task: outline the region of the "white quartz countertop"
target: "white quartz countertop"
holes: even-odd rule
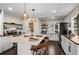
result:
[[[79,36],[74,36],[76,37],[73,37],[69,40],[71,40],[77,44],[79,44]]]
[[[78,45],[79,45],[79,36],[78,35],[74,35],[76,36],[70,38],[65,35],[62,36],[64,36],[69,40]]]
[[[24,35],[20,35],[22,36],[15,36],[17,37],[10,36],[6,36],[4,37],[7,41],[12,42],[17,42],[15,43],[22,42],[26,42],[30,44],[37,45],[44,39],[45,35],[44,35],[41,37],[32,36],[24,37]],[[37,40],[31,39],[29,39],[32,37],[36,39]]]

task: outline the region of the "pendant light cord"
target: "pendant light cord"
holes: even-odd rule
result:
[[[24,10],[26,13],[26,3],[24,3]]]
[[[33,13],[33,17],[34,17],[34,13],[35,9],[32,9]]]

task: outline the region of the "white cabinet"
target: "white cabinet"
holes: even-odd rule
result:
[[[67,54],[67,48],[68,44],[65,37],[63,36],[61,36],[61,45],[65,53]]]
[[[13,43],[6,41],[7,40],[2,37],[0,37],[0,53],[1,53],[13,47]]]
[[[67,49],[68,47],[67,51],[68,49],[68,54],[71,55],[77,55],[77,47],[78,49],[77,45],[76,45],[72,42],[68,42],[68,46]]]
[[[65,53],[65,54],[70,55],[77,55],[78,53],[78,49],[79,45],[76,44],[67,38],[65,36],[61,35],[61,45]]]
[[[59,41],[59,35],[56,33],[50,33],[48,34],[49,40],[54,41]]]

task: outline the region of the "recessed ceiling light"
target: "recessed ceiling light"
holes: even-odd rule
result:
[[[56,13],[56,10],[51,11],[54,13]]]
[[[12,7],[8,7],[8,8],[11,12],[12,8]]]

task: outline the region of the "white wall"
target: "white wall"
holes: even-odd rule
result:
[[[79,5],[70,12],[72,13],[68,13],[70,14],[64,19],[64,22],[70,22],[71,24],[71,29],[74,34],[74,19],[77,15],[78,13],[79,15]]]
[[[41,30],[41,24],[39,19],[37,17],[36,20],[34,24],[34,30],[33,34],[40,34]],[[31,20],[31,18],[27,18],[29,19],[23,21],[23,29],[25,33],[26,31],[26,34],[31,34],[29,27],[29,23]]]
[[[23,20],[23,31],[28,34],[30,33],[29,27],[28,23],[29,25],[29,20],[28,22],[29,19],[25,20]]]
[[[63,20],[53,19],[52,20],[48,19],[49,20],[43,20],[43,24],[44,23],[48,24],[48,33],[55,33],[55,25],[57,22],[58,26],[58,31],[60,31],[59,28],[60,28],[59,23],[61,22],[65,22]],[[52,26],[53,23],[53,28]]]
[[[79,12],[79,5],[75,8],[74,8],[64,20],[66,22],[71,22],[74,17],[76,17]]]
[[[36,18],[35,28],[35,32],[33,33],[37,34],[40,34],[41,32],[41,23],[40,19]]]
[[[9,23],[13,22],[18,24],[22,24],[22,21],[20,19],[13,16],[11,16],[7,14],[5,14],[4,17],[4,22],[9,22]]]
[[[0,35],[3,35],[3,22],[4,18],[3,9],[1,13],[0,11]]]

